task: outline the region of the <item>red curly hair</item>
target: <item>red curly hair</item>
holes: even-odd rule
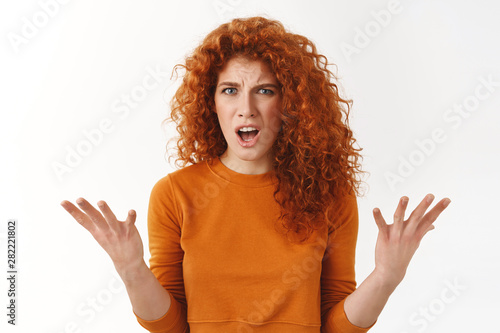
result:
[[[228,60],[236,56],[241,56],[266,63],[275,75],[280,85],[282,97],[282,114],[283,126],[272,148],[274,158],[272,168],[279,182],[273,196],[281,207],[281,223],[287,231],[303,235],[301,241],[307,240],[315,229],[328,225],[334,226],[335,213],[339,208],[338,204],[346,195],[359,195],[360,181],[357,176],[362,172],[359,161],[361,148],[354,148],[355,140],[348,124],[351,100],[345,100],[340,97],[333,73],[327,69],[328,63],[326,57],[318,53],[314,44],[306,37],[288,32],[280,22],[260,17],[237,19],[220,26],[209,34],[186,60],[185,64],[175,66],[175,70],[182,67],[185,71],[182,83],[171,101],[171,116],[165,120],[174,120],[178,132],[176,165],[182,167],[218,157],[226,150],[227,146],[215,112],[214,95],[219,73]]]

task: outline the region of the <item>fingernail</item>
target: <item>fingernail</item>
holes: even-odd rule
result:
[[[434,197],[434,195],[430,194],[427,196],[427,202],[430,203],[433,201]]]
[[[402,199],[402,203],[404,204],[408,203],[408,198],[404,197]]]
[[[76,200],[77,204],[79,204],[80,205],[84,203],[84,200],[82,199],[78,199]]]
[[[443,206],[446,208],[451,202],[451,200],[450,199],[446,199],[443,203]]]

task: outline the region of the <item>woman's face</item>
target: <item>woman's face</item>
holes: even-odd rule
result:
[[[270,150],[277,136],[281,126],[281,95],[279,85],[275,76],[270,70],[268,65],[261,61],[249,60],[242,57],[234,57],[224,66],[219,74],[215,94],[215,108],[222,131],[228,145],[227,149],[221,156],[221,161],[228,167],[237,172],[245,174],[260,174],[271,170],[272,158]]]

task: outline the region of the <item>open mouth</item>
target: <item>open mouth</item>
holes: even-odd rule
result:
[[[243,127],[237,132],[243,141],[247,142],[251,141],[256,137],[259,132],[260,131],[253,127]]]

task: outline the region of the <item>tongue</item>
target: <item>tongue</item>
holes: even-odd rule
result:
[[[244,132],[240,132],[240,135],[244,141],[250,141],[257,135],[258,131],[256,130],[254,131]]]

